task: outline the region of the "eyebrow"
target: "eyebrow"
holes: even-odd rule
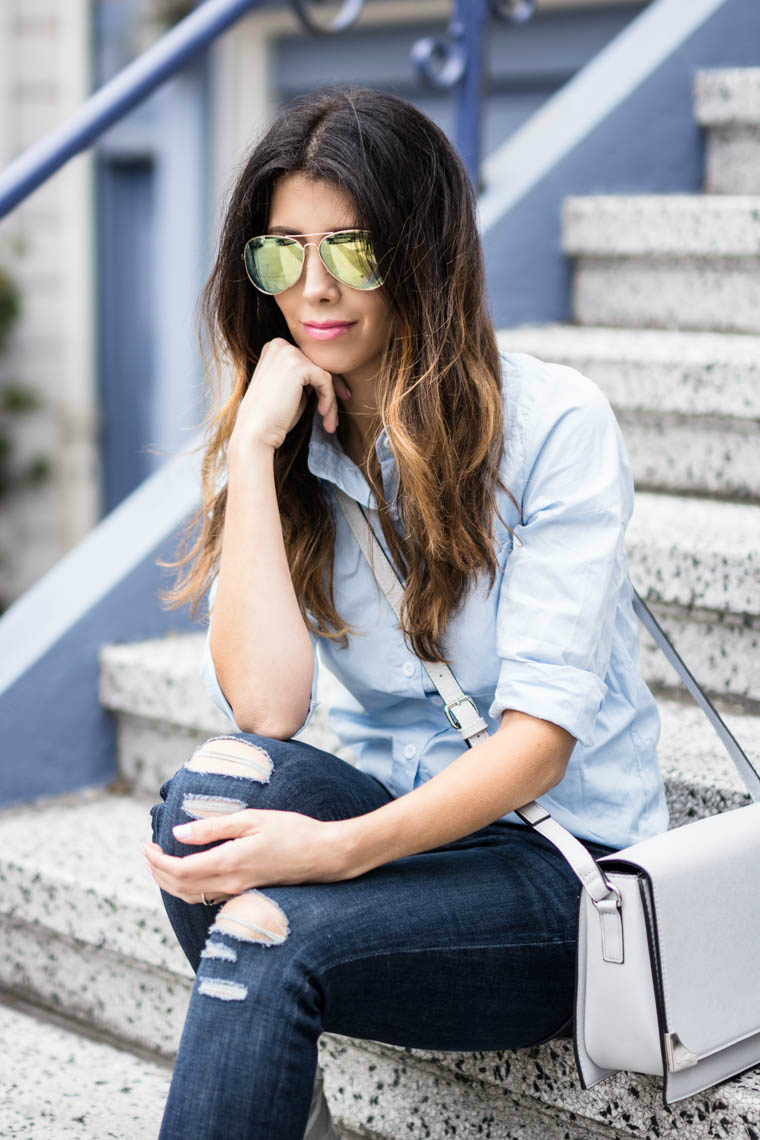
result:
[[[287,236],[306,236],[298,231],[281,225],[279,226],[271,226],[265,231],[270,234],[283,234]],[[341,225],[331,227],[326,233],[356,228],[354,225]]]

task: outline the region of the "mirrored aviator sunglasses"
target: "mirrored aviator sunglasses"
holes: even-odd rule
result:
[[[260,292],[275,296],[293,286],[300,278],[305,260],[305,245],[293,237],[282,235],[262,235],[249,239],[245,246],[243,256],[247,277]],[[325,234],[317,246],[320,258],[327,270],[340,282],[352,288],[364,291],[378,288],[383,284],[368,231],[352,229]]]

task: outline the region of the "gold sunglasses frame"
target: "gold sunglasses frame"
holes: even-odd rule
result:
[[[308,246],[316,247],[320,260],[328,273],[342,285],[360,292],[370,292],[382,286],[383,278],[376,284],[363,289],[357,286],[353,286],[339,278],[329,267],[322,256],[321,247],[326,238],[341,234],[370,234],[369,230],[350,227],[336,231],[328,231],[305,234],[267,234],[257,235],[247,240],[243,249],[242,258],[248,280],[258,291],[267,296],[276,296],[297,284],[301,278],[306,262],[306,250]],[[274,293],[263,289],[253,280],[249,272],[246,255],[246,251],[250,243],[264,237],[288,238],[296,241],[304,251],[298,276],[292,284]],[[320,242],[300,242],[299,238],[321,236]]]

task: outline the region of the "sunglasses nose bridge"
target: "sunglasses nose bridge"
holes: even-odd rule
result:
[[[323,269],[329,276],[332,280],[336,280],[335,276],[327,266],[321,253],[321,245],[324,240],[324,236],[319,242],[311,241],[299,243],[302,247],[303,251],[303,257],[301,265],[300,277],[307,271],[307,247],[311,246],[315,247],[317,254],[317,259]]]

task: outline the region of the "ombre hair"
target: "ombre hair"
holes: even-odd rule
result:
[[[212,352],[203,393],[211,396],[205,422],[201,505],[185,533],[175,561],[160,565],[186,568],[160,600],[170,609],[190,600],[192,619],[219,569],[226,501],[226,452],[238,410],[265,343],[278,336],[295,343],[275,299],[251,287],[240,259],[247,238],[266,231],[274,186],[279,178],[296,173],[327,182],[348,194],[356,207],[356,225],[368,230],[381,268],[392,328],[376,378],[377,435],[370,441],[363,469],[378,506],[380,527],[405,586],[401,628],[415,654],[427,660],[446,661],[439,641],[477,573],[486,572],[492,588],[500,566],[493,545],[497,490],[507,491],[499,476],[504,440],[500,357],[485,292],[485,276],[472,182],[457,152],[441,129],[411,103],[395,95],[343,83],[291,100],[249,151],[232,188],[223,221],[216,260],[200,298],[201,329]],[[294,589],[307,629],[346,645],[351,628],[341,619],[332,588],[335,528],[327,489],[306,465],[317,392],[309,387],[305,411],[274,454],[274,475],[285,548]],[[400,529],[390,519],[374,444],[384,427],[398,468],[396,500]],[[225,366],[232,378],[232,391],[225,396],[221,379]]]

